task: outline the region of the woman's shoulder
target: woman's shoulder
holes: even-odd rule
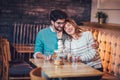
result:
[[[83,31],[82,34],[84,35],[86,35],[93,34],[89,31]]]

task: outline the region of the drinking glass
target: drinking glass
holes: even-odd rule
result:
[[[72,63],[76,65],[77,63],[77,56],[72,56]]]
[[[49,63],[49,61],[51,58],[50,52],[45,52],[44,56],[45,54],[44,63]]]
[[[73,65],[77,65],[77,60],[78,62],[77,58],[78,58],[76,54],[77,53],[72,53],[72,63]]]
[[[64,52],[62,53],[68,55],[70,53],[70,49],[66,48],[65,49],[64,48],[62,52]]]

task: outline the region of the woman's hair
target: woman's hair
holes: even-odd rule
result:
[[[76,24],[78,23],[74,22],[76,21],[70,18],[68,19],[66,19],[66,23],[68,22],[69,23],[75,28],[75,32],[77,36],[80,36],[80,33],[84,32],[83,31],[80,27],[80,26]],[[70,34],[69,37],[71,37]],[[65,31],[64,32],[67,34]],[[66,25],[67,24],[65,24],[65,25]]]

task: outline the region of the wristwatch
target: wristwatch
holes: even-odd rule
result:
[[[57,40],[64,40],[61,38],[59,39]]]

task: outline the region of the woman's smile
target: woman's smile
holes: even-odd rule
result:
[[[66,23],[65,28],[64,26],[64,31],[65,29],[66,33],[71,35],[74,34],[75,30],[75,29],[70,23]]]

